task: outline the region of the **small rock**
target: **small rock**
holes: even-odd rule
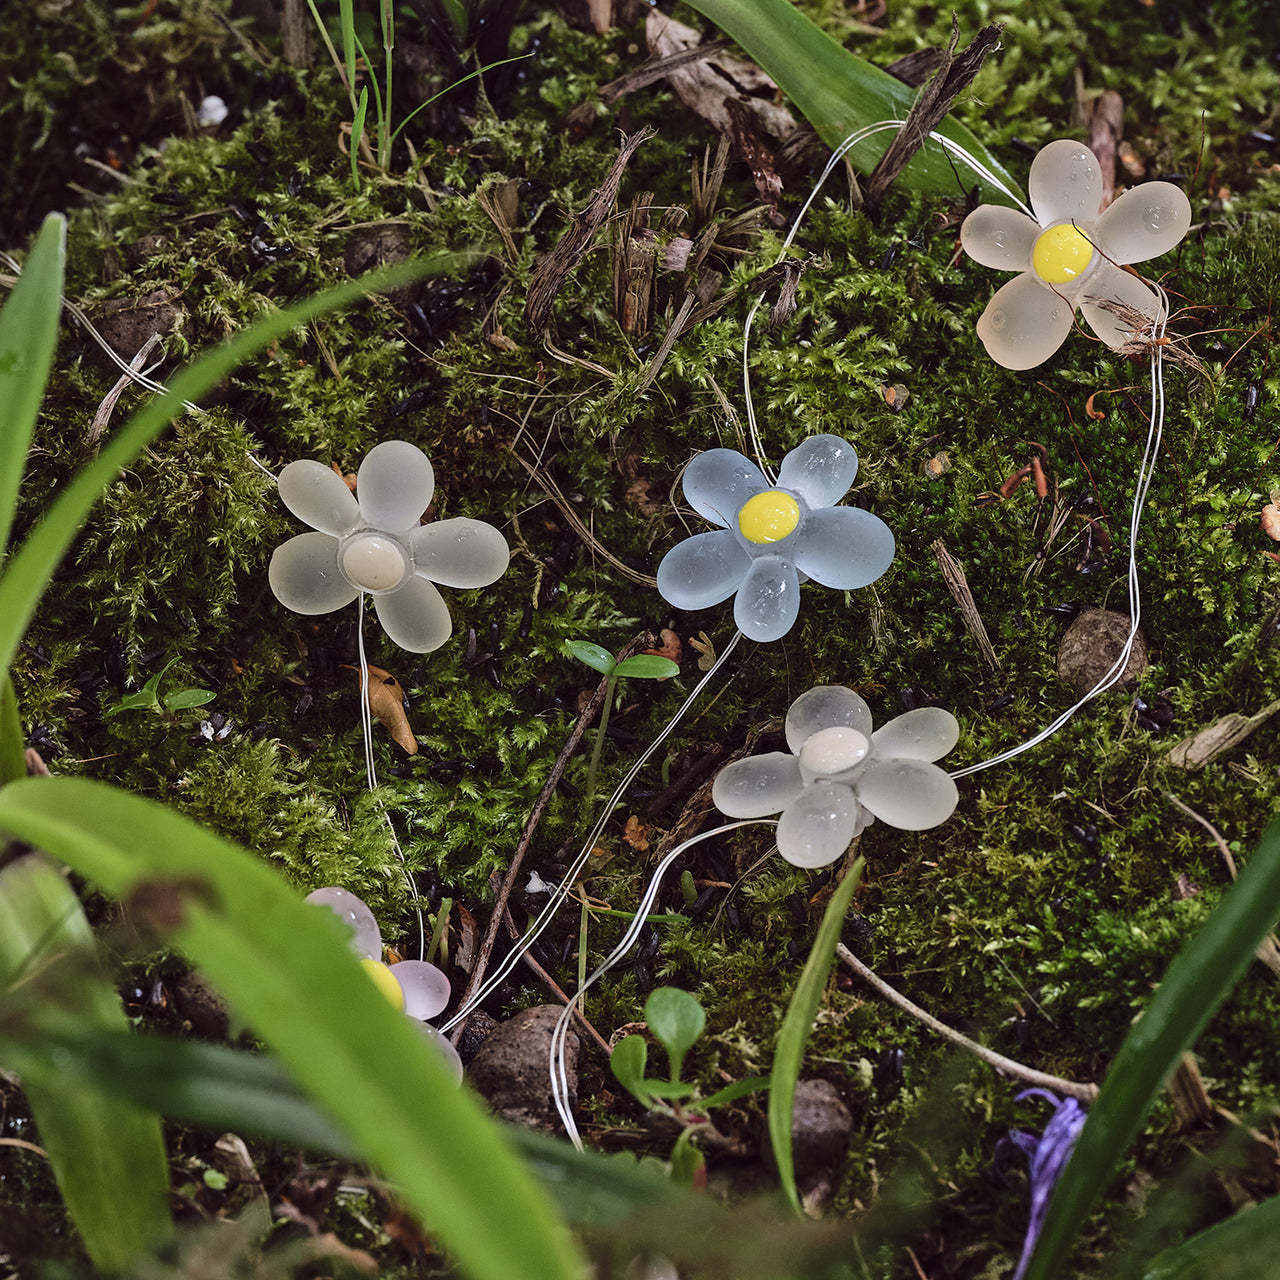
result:
[[[219,992],[199,972],[191,971],[181,977],[172,988],[179,1013],[197,1034],[213,1039],[225,1040],[230,1032],[230,1017],[228,1007]]]
[[[1059,678],[1072,687],[1078,697],[1083,697],[1093,689],[1118,659],[1131,625],[1128,615],[1096,608],[1087,608],[1082,610],[1063,637],[1058,651],[1057,670]],[[1144,637],[1139,629],[1122,678],[1115,682],[1115,688],[1140,675],[1147,665],[1147,651]]]
[[[805,1178],[835,1166],[844,1154],[852,1135],[853,1117],[835,1087],[829,1081],[818,1079],[798,1082],[795,1093],[792,1120],[792,1152],[794,1168],[797,1179]],[[765,1147],[766,1163],[773,1164],[772,1148]]]
[[[499,1026],[498,1021],[482,1010],[477,1010],[468,1016],[465,1026],[456,1046],[460,1057],[465,1065],[473,1059],[485,1042]]]
[[[344,254],[344,264],[348,274],[354,277],[383,266],[403,262],[413,255],[413,238],[409,227],[397,222],[386,221],[356,230],[347,242]],[[396,306],[403,309],[415,298],[418,288],[416,284],[397,287],[387,292],[388,299]]]
[[[552,1033],[561,1012],[557,1006],[543,1005],[525,1010],[495,1029],[472,1059],[466,1076],[499,1118],[544,1132],[556,1132],[560,1126],[551,1093],[548,1068]],[[571,1029],[566,1039],[565,1056],[570,1102],[576,1101],[577,1077],[576,1067],[580,1043],[576,1033]]]
[[[98,323],[99,332],[111,348],[126,361],[131,361],[148,339],[157,334],[164,335],[173,330],[181,320],[183,313],[176,296],[167,290],[157,289],[136,300],[117,300],[107,305],[105,313]]]

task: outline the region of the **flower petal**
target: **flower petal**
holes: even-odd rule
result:
[[[434,651],[449,638],[452,628],[447,607],[436,587],[423,578],[411,577],[400,589],[374,598],[374,604],[379,620],[390,639],[406,651],[420,653]]]
[[[337,556],[338,540],[325,533],[312,532],[296,536],[275,550],[269,565],[268,578],[270,588],[280,602],[293,611],[308,615],[323,614],[342,607],[356,599],[359,590],[347,582],[339,570]]]
[[[798,697],[791,705],[785,718],[785,735],[790,750],[798,756],[806,741],[817,732],[834,727],[852,728],[866,737],[871,738],[873,719],[868,705],[862,697],[846,686],[815,686]]]
[[[730,527],[737,510],[752,496],[771,487],[757,466],[737,451],[718,447],[701,453],[692,460],[684,472],[683,489],[686,499],[698,514],[722,527]]]
[[[1108,262],[1103,262],[1090,277],[1087,288],[1081,299],[1081,313],[1096,334],[1112,348],[1119,348],[1142,337],[1142,330],[1155,323],[1159,308],[1159,300],[1154,291],[1139,278]],[[1125,320],[1098,304],[1097,298],[1123,302],[1146,318],[1146,325]]]
[[[352,531],[360,522],[360,511],[356,500],[346,483],[336,472],[314,460],[299,460],[290,463],[281,471],[278,481],[279,494],[286,507],[297,517],[312,528],[338,538]]]
[[[734,611],[735,623],[747,638],[762,643],[774,641],[787,634],[798,616],[800,583],[796,568],[792,563],[778,556],[767,555],[753,559],[735,598]]]
[[[894,557],[895,541],[893,533],[879,517],[858,508],[829,507],[809,514],[801,530],[794,552],[795,566],[811,579],[827,587],[848,590],[862,588],[877,580],[889,567]]]
[[[1080,224],[1090,224],[1097,218],[1102,196],[1102,183],[1100,167],[1094,154],[1081,143],[1068,140],[1057,140],[1042,148],[1033,161],[1030,170],[1028,183],[1029,199],[1041,228],[1067,220]]]
[[[410,960],[396,963],[388,967],[404,993],[404,1012],[410,1017],[424,1021],[441,1013],[447,1006],[451,992],[449,980],[437,966],[420,960]]]
[[[328,907],[348,926],[352,934],[351,942],[356,954],[363,958],[378,960],[382,953],[380,929],[371,911],[365,903],[350,891],[336,887],[327,887],[310,892],[303,901],[311,904]]]
[[[959,735],[959,724],[951,713],[936,707],[921,707],[896,717],[874,732],[871,737],[873,752],[880,759],[913,759],[927,761],[937,761],[956,745]]]
[[[830,782],[811,784],[783,813],[776,834],[777,844],[784,859],[796,866],[813,869],[833,862],[845,852],[860,828],[858,801],[850,787]]]
[[[720,771],[713,784],[712,799],[717,808],[727,816],[734,818],[758,818],[777,813],[799,796],[804,786],[796,756],[782,752],[773,752],[732,763]]]
[[[485,522],[459,517],[438,521],[409,530],[408,540],[414,562],[413,573],[430,581],[457,588],[475,588],[490,585],[503,575],[510,561],[509,547],[503,535],[493,526]]]
[[[1030,267],[1032,250],[1041,229],[1036,222],[1019,211],[1002,206],[981,205],[966,217],[961,227],[961,245],[970,258],[989,268],[1011,271],[1025,271]]]
[[[417,1027],[423,1036],[442,1056],[447,1070],[453,1077],[456,1083],[461,1084],[464,1074],[464,1067],[457,1050],[444,1034],[434,1027],[425,1022],[416,1021],[412,1024]]]
[[[950,817],[958,802],[958,790],[952,778],[937,765],[918,759],[886,759],[872,758],[854,784],[859,802],[875,816],[890,825],[903,830],[921,830],[935,827]]]
[[[779,485],[799,493],[811,510],[830,507],[849,490],[857,474],[858,460],[854,447],[845,439],[831,434],[823,434],[807,438],[784,457],[779,472]]]
[[[992,298],[976,326],[978,334],[992,359],[1004,367],[1016,370],[1031,369],[1053,355],[1071,330],[1074,313],[1072,305],[1043,286],[1028,272],[1004,284]]]
[[[740,585],[750,566],[750,557],[727,530],[716,530],[693,536],[676,545],[664,557],[657,570],[657,587],[663,598],[677,608],[692,610],[710,607],[728,598]]]
[[[402,532],[414,528],[430,504],[434,491],[434,473],[430,462],[422,451],[407,441],[385,441],[374,447],[364,458],[357,475],[357,490],[360,512],[365,522],[372,527],[392,532]]]
[[[1095,228],[1094,237],[1112,261],[1122,264],[1143,262],[1167,252],[1181,242],[1190,228],[1192,212],[1188,198],[1177,186],[1164,182],[1148,182],[1126,191],[1103,212]]]

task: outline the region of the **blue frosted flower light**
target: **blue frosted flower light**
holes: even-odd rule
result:
[[[878,579],[892,563],[895,547],[893,534],[882,520],[867,511],[834,505],[851,487],[859,466],[855,450],[846,440],[826,434],[808,438],[783,458],[777,485],[771,485],[758,467],[737,451],[717,447],[695,457],[684,473],[683,488],[686,499],[699,514],[722,528],[685,539],[665,555],[656,577],[661,596],[678,609],[695,610],[713,606],[734,595],[734,622],[746,637],[765,643],[786,636],[798,616],[800,584],[811,579],[827,587],[846,590],[864,587]]]

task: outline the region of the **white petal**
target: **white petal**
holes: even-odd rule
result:
[[[982,205],[969,214],[962,224],[960,236],[962,246],[969,257],[989,268],[1012,271],[1026,271],[1030,267],[1032,250],[1041,229],[1036,222],[1019,211],[1002,206]]]
[[[854,729],[865,737],[872,737],[872,716],[868,705],[862,697],[846,686],[816,686],[803,693],[790,705],[785,722],[786,740],[791,751],[798,755],[806,742],[813,734],[832,727],[845,727]]]
[[[859,804],[849,787],[829,782],[819,782],[811,785],[783,812],[776,834],[779,851],[788,862],[804,868],[817,868],[833,862],[846,851],[859,828]]]
[[[733,450],[718,448],[702,452],[692,460],[684,472],[683,489],[687,501],[703,517],[723,527],[731,527],[736,511],[753,495],[770,487],[760,469],[741,454]]]
[[[1081,143],[1067,140],[1056,140],[1042,149],[1032,162],[1028,182],[1029,200],[1041,227],[1068,220],[1079,224],[1092,223],[1097,217],[1101,201],[1102,183],[1100,166],[1092,152]]]
[[[434,492],[434,476],[431,464],[419,448],[404,441],[388,441],[375,446],[362,462],[357,475],[357,491],[360,512],[365,523],[375,528],[393,532],[401,532],[412,529],[429,506]]]
[[[450,984],[444,973],[434,965],[423,961],[411,960],[397,963],[389,967],[404,993],[404,1012],[410,1017],[424,1021],[436,1016],[446,1008],[451,994]]]
[[[293,611],[308,615],[323,614],[342,607],[356,599],[359,590],[347,582],[339,570],[337,556],[338,540],[324,533],[312,532],[296,536],[275,550],[269,565],[268,580],[272,591],[280,602]]]
[[[879,517],[858,508],[830,507],[808,514],[793,552],[796,567],[811,579],[827,587],[849,590],[865,587],[883,575],[893,560],[895,549],[894,535]]]
[[[1074,309],[1072,305],[1040,284],[1029,272],[1003,285],[991,299],[975,327],[991,358],[1004,367],[1024,371],[1040,364],[1055,353],[1072,328]]]
[[[1167,252],[1181,242],[1190,228],[1192,213],[1188,198],[1179,187],[1163,182],[1148,182],[1126,191],[1103,212],[1095,228],[1095,238],[1109,258],[1120,264],[1143,262]]]
[[[734,762],[720,771],[713,784],[712,801],[722,813],[731,818],[759,818],[779,812],[799,795],[803,787],[798,761],[793,755],[782,752],[770,753]]]
[[[1104,262],[1089,278],[1087,287],[1081,297],[1081,313],[1096,334],[1113,349],[1143,338],[1143,332],[1155,322],[1159,308],[1159,299],[1153,290],[1137,277],[1108,262]],[[1099,298],[1123,302],[1143,315],[1145,323],[1124,320],[1096,303]]]
[[[734,611],[735,623],[747,638],[760,643],[767,643],[781,638],[789,632],[799,614],[799,577],[794,565],[778,556],[758,557],[752,561],[735,598]]]
[[[828,433],[807,438],[785,456],[779,470],[779,485],[799,493],[811,510],[831,506],[843,496],[853,484],[858,468],[858,458],[852,444],[840,437]]]
[[[955,783],[945,771],[934,764],[919,759],[872,759],[854,783],[859,802],[875,816],[890,825],[905,830],[921,830],[935,827],[950,817],[958,801],[958,791]]]
[[[448,610],[438,590],[425,579],[412,577],[401,588],[388,594],[374,597],[374,604],[379,620],[390,639],[409,652],[428,652],[437,649],[449,638],[452,628]]]
[[[305,902],[330,908],[351,930],[353,948],[360,957],[380,961],[382,951],[380,931],[375,918],[366,904],[350,891],[336,887],[325,887],[306,895]]]
[[[342,537],[356,527],[360,519],[360,510],[355,498],[343,479],[331,469],[313,460],[298,460],[287,465],[280,474],[278,484],[281,500],[294,515],[312,528],[335,537]]]
[[[955,746],[959,737],[959,724],[951,713],[937,707],[921,707],[898,716],[874,732],[871,739],[874,756],[882,759],[914,759],[928,761],[938,760]]]
[[[416,1021],[412,1024],[417,1027],[423,1036],[441,1056],[447,1070],[457,1083],[462,1083],[464,1068],[457,1050],[443,1033],[425,1022]]]
[[[660,595],[676,608],[692,610],[710,607],[728,598],[740,585],[750,566],[750,557],[727,530],[716,530],[692,536],[678,544],[665,555],[657,570],[657,585]]]
[[[438,521],[410,530],[408,540],[414,561],[413,572],[430,581],[457,588],[475,588],[489,585],[501,577],[509,565],[510,553],[506,540],[496,528],[485,522],[459,517]]]

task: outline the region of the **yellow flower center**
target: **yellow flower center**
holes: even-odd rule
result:
[[[1064,284],[1076,279],[1084,272],[1091,262],[1094,250],[1085,234],[1069,223],[1062,223],[1042,233],[1035,242],[1032,255],[1032,266],[1041,279],[1051,284]]]
[[[369,958],[362,958],[361,964],[380,992],[399,1012],[404,1010],[404,993],[399,983],[388,967],[380,962]]]
[[[740,509],[737,517],[739,530],[744,538],[753,543],[766,544],[783,540],[793,532],[799,521],[800,511],[799,504],[787,493],[777,490],[768,490],[752,496]]]

